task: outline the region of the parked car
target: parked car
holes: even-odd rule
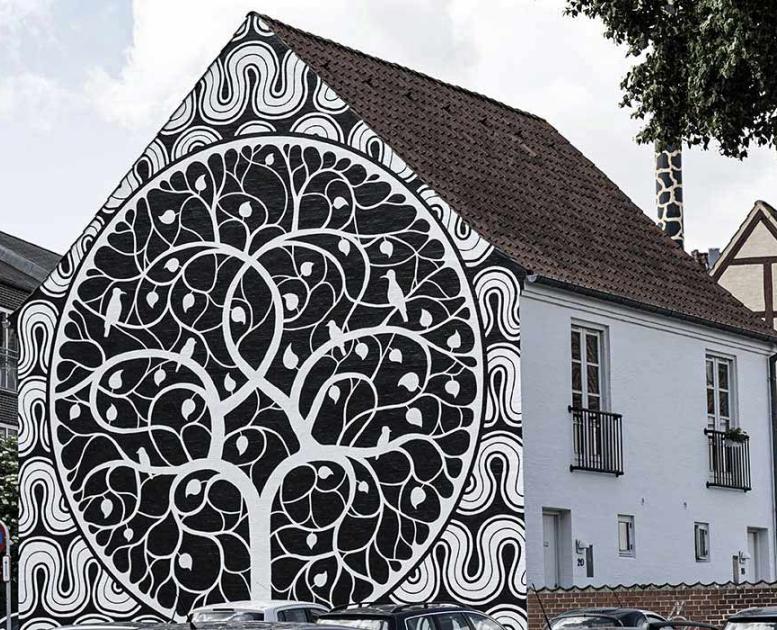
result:
[[[667,621],[664,617],[651,611],[629,608],[581,608],[567,611],[550,620],[550,630],[560,630],[574,627],[593,628],[614,627],[647,628],[649,623],[663,623]]]
[[[777,607],[767,607],[765,608],[752,608],[740,611],[728,619],[724,630],[777,630]]]
[[[311,623],[315,621],[319,615],[329,610],[320,604],[290,600],[278,600],[260,601],[246,600],[198,607],[192,610],[188,619],[196,625],[208,622],[264,621],[271,622],[279,621],[286,622]]]
[[[321,630],[321,627],[309,622],[299,623],[295,622],[233,621],[221,621],[205,622],[200,624],[168,622],[124,623],[98,623],[94,622],[64,626],[59,627],[55,630],[181,630]],[[330,630],[351,630],[345,627]]]
[[[318,618],[317,624],[343,626],[359,630],[506,630],[498,622],[478,611],[468,607],[444,603],[406,604],[375,604],[371,603],[336,608]]]

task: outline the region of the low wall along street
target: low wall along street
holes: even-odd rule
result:
[[[777,583],[737,584],[707,585],[647,586],[555,589],[530,590],[528,597],[529,630],[542,630],[545,625],[540,599],[549,618],[571,609],[585,607],[626,607],[650,610],[666,617],[684,619],[707,623],[722,627],[730,615],[745,608],[777,605]]]

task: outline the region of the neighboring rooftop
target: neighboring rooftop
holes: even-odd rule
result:
[[[719,279],[721,271],[730,263],[732,259],[738,257],[746,241],[753,236],[753,232],[758,228],[758,224],[762,222],[765,232],[761,239],[761,245],[763,249],[766,242],[770,244],[766,247],[770,255],[777,255],[777,211],[768,203],[762,200],[756,200],[752,208],[740,225],[711,268],[714,279]]]
[[[542,281],[697,322],[774,341],[777,333],[716,283],[690,255],[681,250],[605,175],[545,120],[488,98],[304,32],[267,17],[261,16],[282,40],[328,83],[330,87],[478,232]]]
[[[0,283],[30,292],[36,289],[56,266],[60,260],[61,255],[9,234],[0,231]]]

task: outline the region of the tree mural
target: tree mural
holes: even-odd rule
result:
[[[475,450],[480,425],[484,367],[477,312],[456,251],[423,202],[383,167],[342,147],[311,138],[259,136],[216,145],[175,164],[137,192],[101,233],[78,270],[55,337],[49,393],[56,464],[75,519],[101,561],[134,595],[156,609],[186,614],[193,605],[228,599],[282,596],[331,602],[379,597],[408,572],[440,533],[461,494]]]

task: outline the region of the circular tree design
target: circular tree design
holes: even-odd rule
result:
[[[50,384],[53,449],[66,496],[83,533],[98,558],[140,600],[159,611],[185,615],[194,605],[240,598],[290,597],[336,603],[381,596],[411,570],[440,532],[459,498],[478,440],[484,367],[476,307],[457,254],[427,207],[392,174],[365,157],[315,138],[264,136],[213,146],[169,168],[133,196],[96,239],[75,277],[55,339]]]

